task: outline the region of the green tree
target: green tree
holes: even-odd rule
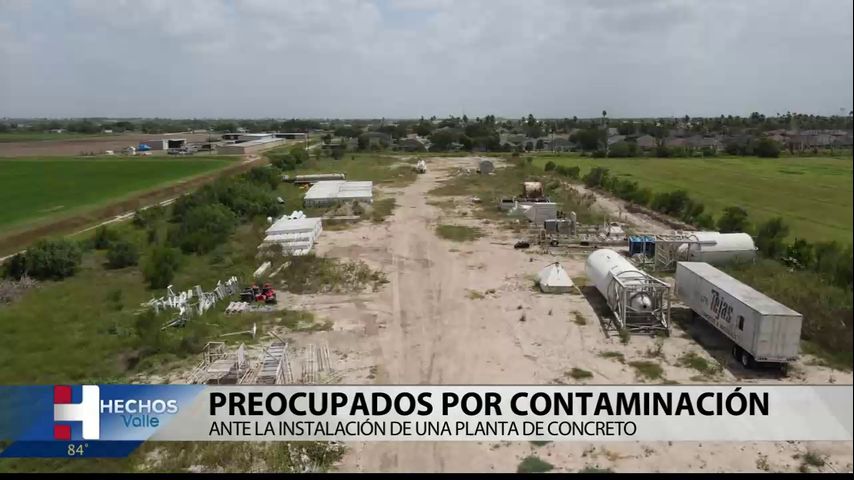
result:
[[[756,142],[753,151],[757,156],[767,158],[774,158],[779,157],[780,151],[780,147],[777,142],[767,137],[763,137]]]
[[[689,201],[689,197],[686,191],[682,190],[678,190],[671,192],[663,192],[656,194],[652,201],[651,206],[653,209],[672,216],[681,216]]]
[[[108,229],[107,225],[101,225],[96,229],[95,234],[93,240],[94,248],[100,250],[108,248],[111,242],[115,236],[111,234],[113,233]]]
[[[134,324],[134,329],[141,349],[143,354],[150,354],[158,352],[161,347],[162,330],[156,315],[152,309],[147,309],[137,315]]]
[[[27,275],[37,279],[48,279],[59,280],[74,275],[82,260],[82,253],[77,243],[67,239],[54,239],[52,240],[40,240],[26,250],[25,254]]]
[[[602,167],[593,167],[583,179],[586,186],[589,187],[599,187],[604,185],[607,181],[609,173],[609,169]]]
[[[756,244],[761,255],[770,258],[780,258],[785,252],[785,239],[789,233],[789,226],[785,223],[781,217],[775,217],[765,222],[758,227],[756,238]]]
[[[135,244],[127,240],[119,240],[111,243],[106,253],[108,266],[115,269],[124,268],[129,266],[138,265],[139,254]]]
[[[253,168],[246,173],[246,178],[254,183],[262,185],[268,185],[272,189],[277,188],[281,181],[281,176],[276,170],[267,166],[259,166]]]
[[[788,263],[798,269],[804,269],[809,268],[813,265],[814,259],[814,249],[813,245],[802,239],[796,238],[791,244],[786,247],[785,257]]]
[[[26,258],[25,254],[19,253],[14,255],[2,264],[3,270],[3,277],[18,280],[27,273]]]
[[[153,248],[143,268],[143,274],[145,279],[148,283],[150,288],[154,289],[165,288],[170,285],[174,276],[180,265],[180,253],[177,249],[161,245]]]
[[[726,208],[725,208],[720,218],[718,219],[717,226],[721,233],[730,233],[749,232],[748,213],[743,208],[736,206],[731,206]]]
[[[570,140],[578,144],[585,151],[594,151],[605,145],[606,139],[606,132],[602,129],[593,127],[595,128],[582,129],[571,136]]]
[[[207,253],[220,244],[224,243],[237,225],[237,217],[229,208],[221,204],[209,204],[197,206],[188,210],[178,228],[173,235],[173,244],[178,246],[186,253]]]

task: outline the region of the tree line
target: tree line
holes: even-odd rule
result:
[[[275,190],[281,180],[281,170],[275,166],[264,167],[258,166],[241,175],[219,179],[177,199],[171,208],[156,206],[136,211],[131,225],[145,233],[146,242],[142,245],[108,226],[99,227],[92,238],[80,241],[63,238],[38,240],[23,253],[16,254],[3,264],[2,273],[5,278],[19,279],[24,276],[42,280],[60,280],[74,275],[81,264],[83,252],[93,249],[106,251],[106,268],[116,269],[139,265],[145,279],[151,289],[164,288],[169,285],[182,264],[182,255],[207,253],[226,241],[239,225],[257,217],[279,216],[284,208],[276,201]]]
[[[752,223],[746,210],[738,206],[731,206],[724,209],[717,220],[706,210],[703,203],[693,198],[684,190],[653,193],[648,187],[640,187],[638,182],[612,175],[606,167],[594,167],[581,178],[586,187],[602,189],[622,199],[637,205],[647,207],[700,228],[707,229],[715,228],[722,233],[733,233],[744,232],[754,236],[756,245],[761,256],[781,262],[794,270],[815,272],[832,285],[850,289],[852,285],[854,257],[852,257],[852,245],[843,245],[836,241],[829,241],[812,243],[802,238],[795,237],[791,242],[787,240],[791,229],[782,217],[775,217],[757,224]],[[573,179],[579,179],[580,171],[578,166],[558,166],[551,161],[545,164],[545,170]]]

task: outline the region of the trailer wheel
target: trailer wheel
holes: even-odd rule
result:
[[[743,367],[747,369],[751,369],[753,366],[753,359],[751,355],[745,351],[742,350],[741,355],[740,361]]]
[[[738,346],[734,344],[733,344],[731,352],[733,357],[736,361],[740,361],[740,350]]]

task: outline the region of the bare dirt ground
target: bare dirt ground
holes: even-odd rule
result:
[[[168,138],[184,138],[192,142],[204,142],[209,138],[208,134],[150,134],[130,133],[105,136],[94,136],[90,138],[85,138],[16,142],[0,142],[0,157],[29,156],[53,156],[76,155],[93,152],[100,154],[107,150],[119,151],[124,148],[155,139]]]
[[[396,197],[398,208],[382,225],[362,224],[347,230],[323,232],[316,249],[319,255],[361,260],[386,273],[389,283],[377,293],[353,295],[281,295],[280,306],[313,311],[320,321],[332,320],[332,331],[279,333],[295,346],[328,343],[342,384],[535,384],[576,383],[566,372],[576,367],[593,373],[584,383],[613,384],[643,383],[628,362],[645,359],[659,363],[664,371],[662,379],[682,383],[784,382],[789,383],[852,383],[851,373],[820,367],[807,355],[791,369],[788,377],[744,371],[728,356],[728,346],[714,330],[691,324],[689,333],[675,326],[671,337],[658,342],[648,336],[635,336],[624,346],[617,335],[606,335],[590,302],[582,295],[546,295],[534,290],[533,276],[546,264],[558,259],[574,279],[583,277],[585,255],[513,250],[514,234],[460,213],[471,206],[449,212],[428,204],[430,191],[458,167],[472,167],[476,160],[469,158],[428,158],[428,171],[408,187],[382,192]],[[619,472],[672,471],[732,472],[737,471],[797,471],[802,462],[795,457],[810,450],[828,458],[822,471],[851,471],[853,443],[766,442],[762,443],[630,442],[592,444],[571,442],[550,443],[539,447],[527,442],[478,443],[474,442],[368,442],[350,444],[348,453],[337,468],[341,471],[380,472],[422,472],[515,471],[522,458],[533,454],[554,465],[556,471],[577,471],[586,467],[609,468]],[[475,242],[458,243],[438,238],[434,229],[439,222],[480,227],[487,234]],[[725,366],[718,373],[706,374],[678,365],[678,359],[688,351]],[[645,228],[664,228],[651,220],[624,215],[623,221],[646,222]],[[604,352],[621,352],[625,361],[600,355]],[[614,208],[613,200],[600,199],[601,208]]]

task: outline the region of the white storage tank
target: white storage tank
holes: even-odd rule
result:
[[[695,232],[689,236],[689,240],[702,243],[691,243],[680,246],[679,251],[679,258],[689,261],[708,263],[714,265],[723,265],[739,261],[748,262],[754,260],[756,248],[751,236],[745,233]]]
[[[615,251],[607,249],[601,249],[595,251],[588,256],[586,263],[586,275],[611,306],[618,301],[617,278],[625,285],[642,284],[647,276],[626,259]],[[652,307],[652,301],[648,294],[641,293],[628,300],[628,304],[634,311],[649,311]]]

